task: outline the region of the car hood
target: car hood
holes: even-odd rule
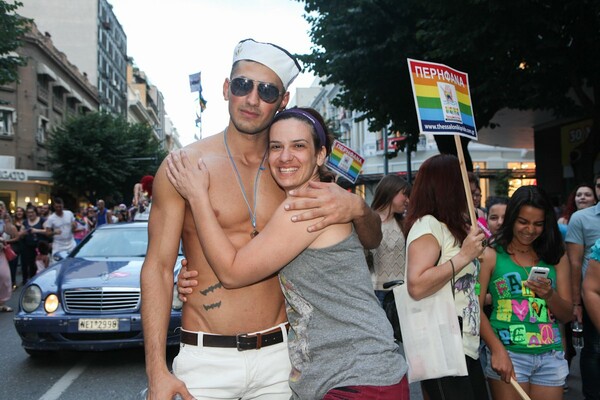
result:
[[[67,258],[60,261],[45,270],[29,281],[28,285],[35,284],[39,286],[43,292],[53,292],[75,288],[98,287],[140,287],[140,273],[144,259],[140,257],[109,259],[103,258]],[[174,267],[174,284],[181,267],[181,256],[179,256]]]
[[[74,258],[67,258],[60,263],[60,265],[56,265],[56,284],[64,290],[73,288],[113,286],[116,287],[139,287],[141,269],[143,262],[143,258],[115,260],[101,260]]]

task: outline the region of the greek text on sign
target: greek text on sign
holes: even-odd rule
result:
[[[438,135],[452,135],[456,134],[477,140],[477,134],[470,95],[468,80],[468,74],[456,70],[442,64],[408,59],[409,70],[421,133],[430,133]]]

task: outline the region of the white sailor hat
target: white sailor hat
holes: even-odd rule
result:
[[[239,42],[234,49],[233,58],[233,63],[242,60],[247,60],[257,62],[266,66],[275,72],[281,80],[284,86],[285,91],[301,71],[301,67],[295,57],[286,50],[276,45],[269,43],[258,42],[253,39],[246,39]]]

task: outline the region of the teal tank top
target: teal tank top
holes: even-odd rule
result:
[[[507,349],[516,353],[541,354],[553,350],[563,350],[561,337],[558,324],[548,307],[545,300],[538,297],[534,293],[523,286],[523,282],[527,280],[530,267],[521,267],[515,263],[505,249],[498,247],[496,265],[488,286],[488,291],[492,297],[493,310],[489,320],[496,335]],[[540,260],[538,266],[548,267],[550,271],[548,277],[552,282],[552,287],[556,291],[556,272],[555,267]]]

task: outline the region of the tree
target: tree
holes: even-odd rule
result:
[[[106,113],[91,113],[68,121],[65,125],[54,129],[47,142],[48,156],[57,192],[63,191],[77,198],[83,197],[94,204],[99,197],[114,203],[121,202],[130,204],[133,186],[144,175],[154,175],[165,154],[161,149],[149,126],[129,123],[122,117],[115,117]]]
[[[419,132],[406,58],[411,58],[442,63],[468,73],[475,118],[478,127],[495,127],[492,117],[501,108],[551,110],[560,118],[594,118],[594,128],[583,148],[580,173],[592,174],[592,161],[600,150],[600,141],[597,133],[600,122],[600,44],[597,40],[600,23],[600,2],[592,0],[510,0],[499,2],[475,0],[459,0],[452,2],[432,0],[305,0],[306,18],[311,25],[312,52],[301,57],[317,75],[326,77],[325,83],[339,83],[345,90],[338,99],[340,105],[365,112],[372,130],[380,129],[391,121],[392,129],[415,135]]]
[[[19,2],[9,3],[3,0],[0,0],[0,85],[16,81],[18,80],[18,67],[26,64],[26,60],[12,53],[21,46],[20,38],[29,30],[29,20],[18,15],[14,12],[23,4]]]

